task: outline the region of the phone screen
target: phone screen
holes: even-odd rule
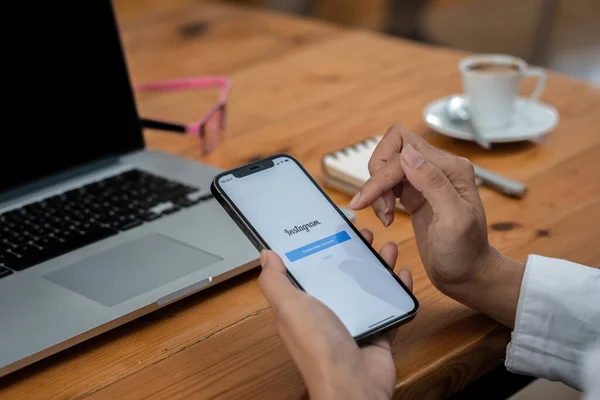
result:
[[[357,337],[409,315],[416,310],[417,303],[388,268],[384,266],[378,257],[315,184],[293,158],[283,156],[272,159],[273,165],[251,174],[237,177],[231,173],[219,177],[218,181],[221,191],[239,211],[255,231],[259,234],[266,245],[279,254],[291,275],[304,290],[327,305],[342,321],[353,336]]]

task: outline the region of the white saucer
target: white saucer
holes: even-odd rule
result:
[[[506,128],[490,130],[482,130],[482,134],[492,143],[502,143],[523,141],[538,140],[558,125],[559,117],[557,110],[552,106],[520,97],[515,103],[515,112]],[[472,135],[466,126],[460,125],[450,122],[444,111],[445,104],[454,96],[448,96],[429,103],[424,109],[423,117],[429,127],[442,134],[459,139],[473,141]]]

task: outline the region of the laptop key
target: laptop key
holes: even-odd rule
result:
[[[0,267],[7,267],[8,265],[8,257],[5,251],[5,249],[1,248],[0,249]]]
[[[186,197],[184,197],[174,200],[176,204],[177,204],[183,207],[187,207],[191,206],[200,202],[200,200],[198,199],[192,200]]]
[[[180,210],[181,208],[181,207],[177,205],[173,205],[169,208],[165,209],[162,213],[168,215]]]
[[[3,239],[0,243],[2,246],[2,247],[7,249],[9,248],[13,248],[18,247],[18,244],[15,242],[13,242],[13,238],[12,236],[9,238]]]
[[[180,185],[180,186],[172,188],[172,189],[164,191],[159,195],[159,201],[161,202],[165,202],[174,200],[183,196],[190,192],[190,190],[187,186]]]
[[[6,268],[0,266],[0,278],[2,278],[11,275],[13,272],[10,270]]]
[[[18,269],[16,268],[20,263],[20,255],[14,253],[8,250],[7,250],[1,255],[0,256],[0,263],[5,267],[11,268],[14,269]]]
[[[139,209],[138,214],[141,219],[145,221],[152,221],[157,219],[161,217],[162,215],[163,214],[153,212],[151,211],[144,210],[140,210]]]
[[[143,222],[139,220],[135,219],[137,220],[133,220],[125,222],[121,225],[118,228],[124,231],[124,230],[128,230],[138,226],[142,225]]]

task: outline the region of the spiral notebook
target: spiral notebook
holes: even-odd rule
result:
[[[325,154],[322,159],[323,182],[325,186],[338,190],[352,196],[358,191],[370,176],[368,169],[368,163],[374,150],[382,138],[382,136],[376,136],[374,137],[369,137],[359,142],[330,153]],[[403,211],[405,210],[399,200],[396,201],[396,209]],[[477,184],[480,185],[481,181],[477,178]]]

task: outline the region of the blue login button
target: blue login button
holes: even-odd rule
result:
[[[346,231],[342,231],[335,234],[311,243],[299,248],[286,253],[285,254],[290,261],[293,262],[313,254],[329,248],[346,241],[351,239],[349,235]]]

